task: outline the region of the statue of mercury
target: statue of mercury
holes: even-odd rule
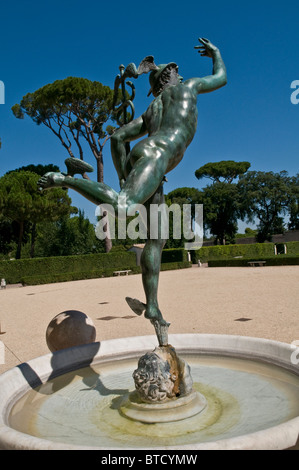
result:
[[[73,189],[95,204],[108,204],[112,206],[116,215],[121,211],[133,210],[136,205],[144,204],[147,208],[151,204],[161,204],[164,200],[162,185],[166,174],[175,168],[181,161],[196,132],[197,122],[197,95],[219,89],[227,83],[226,69],[218,48],[205,38],[199,38],[200,45],[194,47],[203,55],[213,59],[213,71],[211,75],[201,78],[191,78],[184,81],[178,72],[178,65],[173,62],[161,65],[152,64],[149,77],[150,93],[155,97],[146,111],[138,118],[116,130],[111,138],[111,153],[120,183],[120,193],[103,183],[99,183],[84,179],[77,179],[72,176],[53,172],[48,173],[39,180],[39,186],[44,189],[60,186]],[[145,317],[149,319],[160,332],[158,336],[160,345],[167,343],[167,336],[162,330],[167,329],[169,325],[163,318],[158,305],[157,295],[161,256],[165,240],[160,237],[153,240],[149,238],[143,251],[141,262],[143,283],[146,297],[146,304],[139,303],[130,305],[137,314],[145,313]],[[127,154],[126,143],[144,137]]]

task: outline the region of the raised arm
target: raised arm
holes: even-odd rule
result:
[[[226,68],[220,53],[219,49],[214,45],[207,39],[203,38],[199,38],[201,45],[195,47],[202,56],[212,57],[213,63],[213,74],[202,78],[193,78],[185,82],[185,84],[194,88],[197,94],[205,93],[210,92],[222,87],[227,84],[227,79]]]

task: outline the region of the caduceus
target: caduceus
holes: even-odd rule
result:
[[[114,84],[113,110],[117,123],[120,127],[134,120],[135,113],[135,108],[133,102],[135,95],[135,87],[132,81],[126,81],[128,77],[136,79],[141,75],[157,69],[158,67],[154,64],[154,60],[153,56],[148,56],[142,60],[142,61],[138,67],[138,69],[134,63],[130,63],[126,68],[123,64],[119,66],[120,73],[116,76]],[[127,84],[131,89],[129,94],[126,89]],[[127,154],[130,149],[129,143],[127,143]],[[122,103],[118,104],[120,99]],[[130,108],[130,112],[128,112],[128,108]]]
[[[126,78],[132,78],[137,79],[140,75],[149,73],[158,69],[157,65],[154,62],[154,56],[146,56],[141,62],[137,68],[135,64],[130,62],[126,68],[123,64],[119,66],[120,73],[116,76],[114,84],[113,111],[117,124],[121,127],[124,125],[129,123],[134,120],[135,112],[133,101],[135,97],[135,87],[132,81]],[[130,151],[130,142],[125,142],[126,155],[129,155]],[[131,88],[130,93],[126,90],[126,84]],[[121,188],[123,184],[123,180],[122,179],[120,183]],[[130,112],[128,112],[128,108],[130,108]]]

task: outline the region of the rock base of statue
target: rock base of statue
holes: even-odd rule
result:
[[[136,390],[128,395],[124,398],[120,407],[120,413],[131,419],[147,423],[156,423],[177,421],[191,417],[201,412],[206,406],[206,399],[199,393],[194,391],[189,365],[177,355],[176,350],[170,345],[157,347],[153,352],[147,353],[138,360],[138,368],[134,371],[133,376]]]
[[[142,401],[146,403],[160,403],[170,399],[186,396],[191,393],[193,384],[189,365],[177,355],[176,350],[170,345],[158,347],[152,352],[147,353],[138,360],[138,368],[134,371],[133,376],[135,383],[135,387]]]

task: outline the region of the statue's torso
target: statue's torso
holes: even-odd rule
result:
[[[160,147],[163,152],[164,158],[168,158],[168,163],[167,172],[171,171],[182,159],[186,149],[191,142],[196,131],[197,123],[197,95],[193,92],[191,88],[183,84],[167,87],[158,97],[154,99],[143,116],[144,121],[148,132],[147,145],[150,147]]]
[[[169,137],[183,134],[188,145],[195,134],[197,122],[197,97],[190,88],[183,84],[167,87],[158,97],[154,99],[143,116],[148,132],[149,137],[158,133],[169,135]]]

